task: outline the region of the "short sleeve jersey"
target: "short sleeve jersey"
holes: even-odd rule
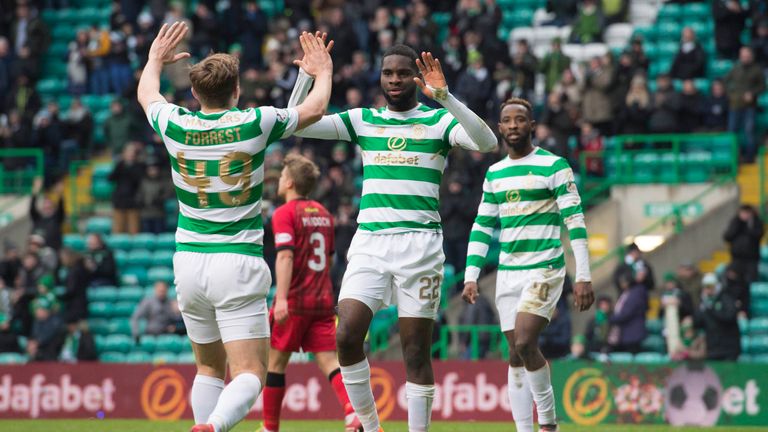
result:
[[[147,117],[153,128],[162,138],[170,159],[173,181],[179,205],[179,215],[176,236],[176,250],[209,253],[226,252],[262,256],[263,226],[261,203],[264,173],[263,165],[265,150],[268,145],[293,133],[298,122],[298,113],[293,109],[277,109],[273,107],[263,107],[240,110],[236,108],[217,113],[207,114],[189,111],[176,105],[162,102],[152,102],[147,111]]]
[[[291,313],[302,315],[325,315],[333,313],[334,303],[333,289],[330,274],[331,258],[334,251],[334,223],[332,215],[317,201],[302,199],[295,199],[277,208],[272,219],[276,251],[288,249],[293,250],[294,255],[292,276],[288,296],[288,306]]]

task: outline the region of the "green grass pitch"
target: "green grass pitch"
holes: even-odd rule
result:
[[[0,420],[0,431],[9,432],[188,432],[192,422],[153,422],[144,420]],[[699,432],[703,431],[722,432],[768,432],[768,427],[744,427],[724,426],[711,428],[638,425],[628,426],[618,425],[583,426],[561,424],[561,432]],[[430,429],[433,432],[465,432],[471,430],[481,430],[485,432],[515,432],[513,423],[447,422],[435,422]],[[343,424],[338,421],[286,421],[281,424],[281,430],[285,432],[343,432]],[[383,426],[386,432],[407,432],[407,424],[403,422],[384,422]],[[239,425],[233,430],[237,432],[255,432],[261,423],[257,421],[249,421]]]

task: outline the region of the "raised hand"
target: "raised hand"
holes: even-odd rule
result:
[[[190,57],[190,53],[186,52],[179,53],[175,53],[177,47],[185,37],[189,30],[186,24],[179,20],[171,25],[163,24],[151,46],[149,52],[149,58],[159,60],[164,64],[171,64],[183,59]]]
[[[434,58],[431,52],[421,52],[422,59],[416,59],[416,64],[423,79],[415,76],[414,80],[421,89],[424,94],[431,99],[442,100],[447,97],[447,84],[439,60]]]
[[[302,69],[311,76],[315,77],[320,73],[325,72],[332,73],[333,64],[330,53],[335,42],[332,40],[326,44],[327,33],[317,32],[313,35],[307,32],[304,32],[300,35],[299,40],[304,54],[301,60],[294,60],[294,64]]]

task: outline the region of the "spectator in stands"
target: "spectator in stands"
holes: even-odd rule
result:
[[[465,102],[470,109],[482,118],[486,117],[488,112],[488,103],[492,96],[493,90],[491,76],[487,68],[484,66],[483,57],[478,51],[470,51],[467,57],[469,65],[465,71],[459,76],[456,87],[456,95]]]
[[[736,361],[741,352],[741,335],[738,323],[738,310],[735,296],[719,284],[705,284],[703,289],[700,307],[695,316],[695,326],[704,330],[706,337],[707,360],[725,360]]]
[[[686,78],[683,82],[683,88],[680,96],[681,100],[681,105],[679,113],[680,124],[679,128],[681,132],[688,133],[700,130],[702,126],[702,120],[703,114],[701,110],[704,103],[704,98],[695,86],[693,80]]]
[[[18,341],[18,335],[11,330],[11,325],[13,321],[13,309],[12,292],[10,286],[6,285],[4,281],[0,278],[0,353],[7,352],[14,352],[19,353],[22,351]]]
[[[752,38],[751,45],[755,58],[755,61],[763,67],[763,69],[768,69],[768,18],[759,22],[756,27],[756,35]],[[1,89],[1,82],[0,87]]]
[[[123,233],[138,234],[140,227],[139,204],[137,200],[139,188],[145,171],[144,164],[138,160],[138,149],[133,145],[126,145],[123,149],[121,158],[107,178],[115,184],[112,197],[113,209],[113,233]]]
[[[755,136],[755,119],[758,96],[765,90],[765,80],[761,68],[754,61],[752,50],[748,47],[742,47],[739,53],[739,62],[735,64],[725,78],[726,87],[729,98],[729,125],[728,130],[735,133],[743,132],[745,148],[742,153],[746,162],[753,162],[756,153]]]
[[[101,30],[94,24],[89,31],[89,40],[86,53],[89,59],[90,70],[89,73],[89,87],[90,93],[99,95],[108,93],[110,89],[110,82],[108,65],[106,59],[110,49],[110,43],[109,32],[106,30]]]
[[[599,296],[596,302],[595,315],[587,324],[585,332],[585,340],[587,351],[595,353],[605,353],[609,351],[608,337],[610,326],[609,320],[612,312],[613,307],[611,298],[607,296]]]
[[[38,201],[41,195],[43,184],[42,178],[37,178],[33,183],[33,188],[30,203],[30,216],[32,223],[32,231],[38,233],[43,236],[47,245],[58,250],[62,244],[62,227],[65,217],[63,194],[56,205],[50,198],[43,197],[39,211],[38,208]],[[57,192],[61,192],[59,187],[57,187]]]
[[[697,311],[701,297],[702,283],[702,276],[698,268],[691,262],[685,262],[677,267],[675,277],[681,289],[687,293],[691,297],[694,309]]]
[[[541,351],[545,358],[550,359],[554,359],[564,357],[570,353],[571,349],[571,319],[568,304],[569,295],[572,291],[572,283],[570,277],[566,276],[562,293],[556,305],[556,308],[548,325],[541,334],[539,340],[539,344]]]
[[[550,13],[554,14],[554,18],[550,21],[542,23],[544,25],[552,25],[560,27],[569,25],[578,12],[578,0],[547,0],[546,5],[546,11]]]
[[[627,15],[629,11],[629,0],[601,0],[600,8],[604,16],[606,27],[613,24],[627,21]]]
[[[12,60],[12,51],[11,53],[9,42],[7,38],[0,36],[0,95],[8,93],[12,84],[12,76],[11,72]]]
[[[648,307],[648,293],[641,281],[645,278],[645,270],[639,270],[634,273],[624,272],[619,277],[620,294],[613,309],[613,313],[609,319],[610,327],[607,341],[613,352],[624,352],[637,353],[641,351],[641,344],[646,336],[646,314]]]
[[[670,72],[671,77],[677,79],[688,79],[702,77],[705,75],[706,61],[706,55],[693,30],[691,27],[685,27],[683,30],[679,49],[674,59]]]
[[[165,171],[161,171],[160,167],[157,163],[147,164],[146,175],[142,178],[137,200],[141,211],[141,220],[142,232],[148,232],[157,234],[166,231],[166,219],[165,204],[166,200],[175,197],[174,193],[173,186]]]
[[[618,265],[614,272],[613,278],[616,288],[620,290],[619,280],[621,275],[628,274],[641,275],[642,277],[639,282],[649,291],[653,290],[655,286],[655,282],[653,270],[649,263],[645,259],[638,246],[634,243],[627,246],[623,262]]]
[[[581,84],[577,81],[573,72],[570,67],[565,69],[562,73],[561,79],[553,86],[551,93],[558,93],[561,97],[560,101],[564,104],[568,112],[571,116],[572,120],[576,118],[581,107],[582,100],[583,96],[582,92],[583,90]]]
[[[758,276],[758,266],[760,258],[760,241],[764,233],[763,222],[754,208],[748,204],[744,204],[739,209],[738,213],[731,220],[726,230],[723,235],[723,239],[730,244],[731,264],[736,272],[743,275],[745,281],[748,285],[757,280]]]
[[[17,246],[9,240],[5,240],[3,247],[5,253],[0,261],[0,277],[5,287],[14,287],[22,264]]]
[[[652,98],[652,112],[649,121],[649,131],[652,133],[674,133],[680,131],[679,115],[682,103],[680,96],[674,89],[669,75],[662,74],[657,77],[657,88]]]
[[[90,286],[113,286],[117,285],[117,273],[116,262],[112,251],[104,242],[100,234],[92,233],[87,236],[86,241],[87,250],[85,254],[85,266],[90,274]]]
[[[590,123],[601,132],[602,135],[611,135],[612,118],[611,101],[609,92],[614,83],[614,72],[613,65],[605,61],[599,57],[594,57],[590,60],[588,69],[585,71],[583,99],[582,106],[582,116],[584,121]]]
[[[41,100],[33,84],[30,80],[29,76],[23,74],[17,76],[15,84],[6,96],[5,107],[6,112],[15,111],[19,114],[23,123],[28,126],[31,123],[34,116],[40,109],[42,105]],[[29,141],[25,141],[24,145],[18,147],[28,147]]]
[[[127,86],[130,82],[133,72],[131,66],[129,55],[130,54],[128,45],[132,30],[130,24],[125,23],[117,27],[113,27],[113,31],[110,34],[110,50],[107,56],[107,64],[109,75],[111,91],[118,94],[122,94]]]
[[[58,353],[56,360],[68,363],[75,363],[79,361],[94,361],[98,360],[98,355],[94,337],[89,330],[86,323],[73,318],[65,319],[66,325],[59,333],[54,343],[54,352]]]
[[[618,61],[614,68],[614,84],[610,91],[612,111],[614,112],[613,126],[612,129],[618,135],[620,127],[620,114],[625,106],[627,94],[631,85],[632,80],[635,75],[631,57],[626,53],[619,54]],[[603,56],[605,62],[612,62],[612,55],[608,52]]]
[[[17,2],[16,13],[16,18],[13,22],[10,35],[11,34],[16,54],[24,47],[28,48],[30,57],[36,60],[41,59],[47,48],[50,41],[50,35],[44,22],[35,16],[35,14],[25,2]]]
[[[536,125],[535,132],[536,146],[540,148],[562,157],[569,158],[566,140],[565,145],[561,146],[561,144],[552,134],[551,130],[547,124],[541,123]]]
[[[558,37],[554,37],[551,42],[551,49],[549,53],[547,53],[540,63],[540,71],[544,76],[545,88],[545,92],[548,93],[552,90],[556,83],[560,81],[565,70],[570,68],[571,60],[568,56],[563,53],[561,47],[561,39]]]
[[[76,322],[86,319],[88,315],[88,311],[87,288],[90,282],[91,276],[89,271],[86,267],[85,260],[82,255],[68,248],[63,248],[60,253],[61,270],[59,271],[60,279],[60,285],[64,286],[64,292],[59,298],[64,302],[63,319],[68,323]]]
[[[442,45],[442,53],[440,58],[443,71],[448,82],[455,82],[460,72],[463,70],[465,61],[464,54],[462,47],[462,38],[457,34],[449,33]]]
[[[735,58],[741,47],[741,34],[745,26],[745,20],[747,16],[747,11],[743,9],[738,0],[716,0],[712,2],[712,13],[715,23],[715,37],[716,49],[719,56],[727,58]]]
[[[412,4],[411,9],[411,14],[408,21],[408,32],[412,32],[419,36],[418,43],[414,46],[423,49],[428,49],[433,41],[436,40],[439,28],[431,18],[429,6],[423,1],[417,1]]]
[[[58,359],[58,354],[56,351],[56,338],[62,328],[63,324],[59,315],[46,305],[42,304],[38,304],[34,311],[34,322],[32,326],[32,330],[27,345],[27,352],[30,358],[34,361],[52,361]]]
[[[89,155],[91,149],[91,145],[93,125],[93,120],[88,108],[83,105],[79,97],[73,98],[69,108],[63,119],[67,137],[73,139],[77,142],[80,151]]]
[[[580,6],[578,15],[572,25],[571,34],[569,40],[571,43],[584,44],[602,42],[602,35],[605,25],[603,15],[598,5],[596,0],[584,0]]]
[[[704,130],[712,132],[725,132],[728,128],[729,109],[728,100],[723,82],[719,79],[714,79],[710,86],[710,95],[704,100],[702,109]]]
[[[67,66],[68,88],[69,93],[73,95],[80,95],[85,92],[88,80],[88,65],[87,61],[88,37],[88,32],[81,28],[76,34],[75,40],[69,43],[68,49]]]
[[[335,256],[333,261],[332,276],[334,283],[334,289],[337,296],[341,285],[341,281],[346,268],[346,256],[353,237],[357,229],[356,218],[353,207],[348,200],[343,200],[335,217]]]
[[[684,318],[693,316],[695,310],[693,300],[690,294],[682,288],[674,273],[668,272],[664,277],[664,282],[662,286],[662,291],[660,294],[662,307],[674,306],[677,310],[678,321],[682,321]],[[665,308],[662,312],[662,316],[666,317],[667,311]]]
[[[483,325],[492,325],[497,323],[496,314],[493,307],[487,297],[483,295],[479,295],[475,304],[464,304],[459,320],[459,324],[472,326]],[[485,358],[487,352],[490,346],[490,332],[480,332],[478,336],[478,342],[479,351],[476,358],[481,359]],[[472,359],[472,352],[471,335],[467,332],[461,332],[460,337],[463,350],[462,357],[467,360]]]
[[[531,51],[527,40],[518,40],[516,50],[512,60],[513,70],[515,74],[513,96],[531,100],[535,97],[534,90],[536,73],[538,69],[538,61]]]
[[[564,105],[568,103],[568,96],[558,91],[554,91],[548,94],[547,104],[540,120],[541,125],[545,125],[550,129],[552,137],[556,140],[558,148],[565,152],[560,155],[564,157],[570,157],[567,151],[569,137],[574,136],[577,132],[577,128],[574,120],[575,108],[570,109]]]
[[[444,246],[446,262],[454,266],[456,273],[463,271],[467,253],[467,242],[476,211],[467,205],[472,199],[467,190],[458,176],[453,176],[449,180],[447,189],[441,194],[440,211],[444,229]]]
[[[139,320],[146,320],[147,324],[144,334],[155,335],[175,332],[176,313],[172,305],[172,301],[168,297],[168,285],[162,281],[157,281],[154,285],[154,296],[144,298],[136,308],[131,318],[131,325],[133,337],[138,340],[141,334],[139,330]]]
[[[648,123],[651,112],[651,98],[646,85],[646,80],[644,74],[638,74],[633,77],[622,108],[619,114],[619,120],[620,128],[618,132],[622,134],[643,134],[648,132]]]
[[[53,274],[58,268],[58,252],[52,248],[46,245],[45,238],[41,235],[33,232],[30,236],[29,239],[27,251],[33,253],[38,256],[41,265],[45,274]]]
[[[724,289],[736,298],[736,306],[740,317],[747,318],[750,314],[751,301],[750,284],[745,278],[739,266],[730,263],[722,275],[722,282]]]
[[[603,156],[600,152],[604,149],[603,137],[600,133],[600,131],[587,121],[581,121],[581,132],[579,138],[579,151],[588,152],[584,158],[585,167],[588,174],[592,176],[604,176],[604,171]]]
[[[631,45],[627,53],[628,53],[631,58],[634,71],[633,75],[640,71],[647,73],[649,66],[650,62],[644,50],[643,41],[641,37],[636,37],[631,40]]]
[[[251,0],[245,3],[245,10],[240,18],[242,21],[240,39],[243,49],[243,54],[241,67],[245,68],[252,67],[261,67],[263,64],[261,50],[268,27],[268,19],[265,13],[261,9],[258,1]]]
[[[110,107],[110,115],[104,123],[104,135],[105,141],[114,155],[121,154],[132,135],[134,126],[132,117],[125,109],[122,101],[116,99],[111,102]]]

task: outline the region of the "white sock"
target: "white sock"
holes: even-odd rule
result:
[[[517,432],[533,432],[533,397],[524,367],[510,367],[508,369],[508,393],[511,409]]]
[[[535,371],[530,371],[526,370],[526,375],[528,379],[533,397],[537,407],[538,421],[539,425],[556,424],[555,402],[553,389],[551,385],[551,380],[550,376],[549,365],[545,363],[545,366]]]
[[[435,390],[435,385],[422,385],[409,382],[406,382],[406,394],[408,409],[408,424],[410,432],[424,432],[428,431],[431,420],[432,406]]]
[[[261,391],[262,387],[261,381],[255,374],[249,373],[241,373],[234,378],[224,389],[221,394],[214,410],[209,417],[207,423],[213,424],[216,432],[227,432],[245,417],[253,405]]]
[[[224,380],[209,376],[197,374],[194,380],[191,391],[190,402],[192,407],[194,418],[196,424],[202,424],[206,423],[210,415],[213,411],[216,405],[220,395],[225,386]]]
[[[374,398],[370,384],[370,367],[367,359],[353,365],[340,367],[344,385],[346,389],[351,403],[363,426],[365,432],[377,432],[380,425]]]

